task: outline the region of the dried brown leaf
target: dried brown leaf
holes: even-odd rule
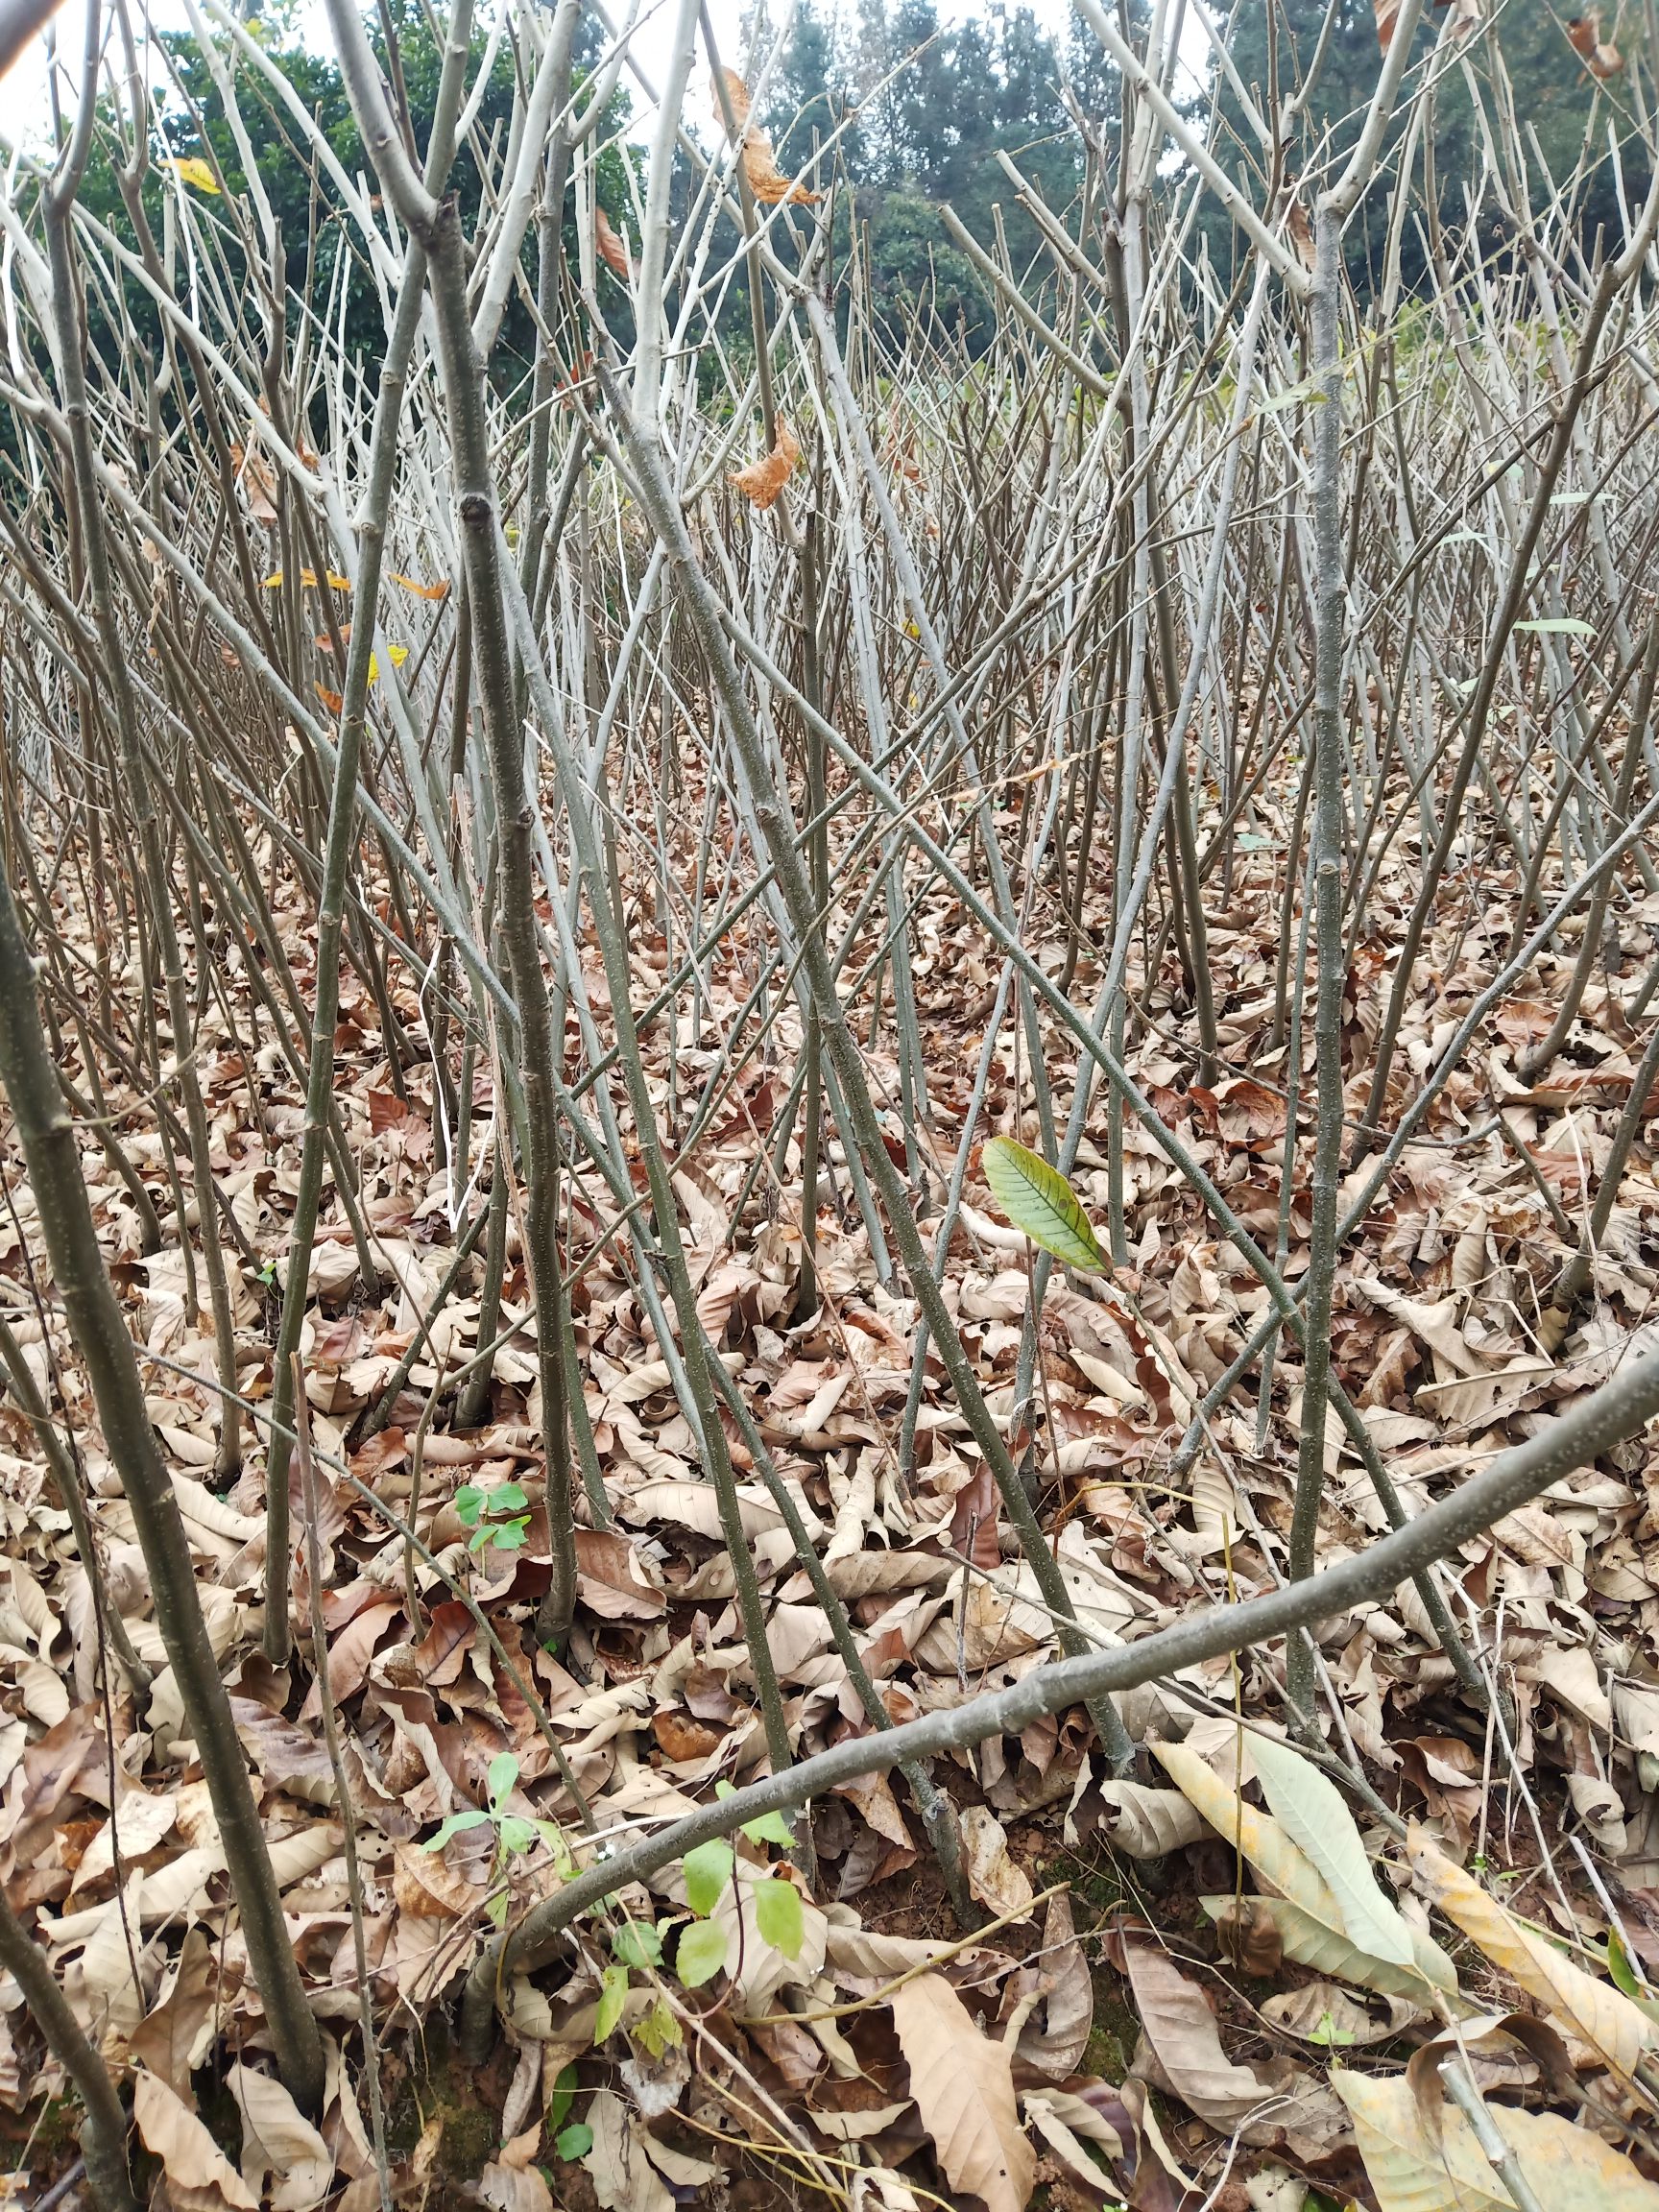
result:
[[[224,2154],[204,2124],[170,2086],[142,2067],[133,2078],[133,2117],[142,2142],[160,2162],[172,2189],[191,2193],[199,2212],[209,2212],[216,2204],[228,2212],[258,2212],[259,2200]]]
[[[1588,15],[1572,19],[1566,26],[1567,35],[1575,52],[1583,61],[1593,76],[1603,81],[1617,75],[1623,67],[1623,58],[1617,46],[1601,38],[1599,12],[1592,11]]]
[[[731,476],[730,481],[757,510],[766,511],[775,503],[800,458],[800,448],[786,422],[780,416],[777,425],[777,440],[771,451],[761,459]]]
[[[1076,1936],[1070,1895],[1063,1891],[1049,1900],[1045,1919],[1037,1978],[1042,2012],[1028,2020],[1018,2039],[1017,2054],[1020,2059],[1055,2081],[1070,2077],[1082,2060],[1094,2024],[1094,1989],[1087,1960]]]
[[[618,278],[625,283],[629,283],[636,272],[625,242],[613,226],[603,207],[595,207],[595,245],[600,257]]]
[[[995,1815],[986,1806],[969,1806],[963,1810],[960,1818],[965,1871],[973,1893],[997,1917],[1013,1914],[1020,1918],[1030,1916],[1034,1888],[1027,1875],[1009,1856],[1006,1833]]]
[[[721,67],[718,78],[710,77],[710,92],[715,121],[725,123],[727,104],[739,133],[743,132],[748,125],[751,111],[751,97],[746,82],[737,72],[728,67]],[[721,96],[721,81],[725,88],[725,103]]]
[[[215,1993],[218,1971],[213,1950],[203,1928],[193,1927],[187,1931],[167,1994],[151,2011],[128,2041],[132,2056],[182,2098],[188,2096],[191,2074],[204,2062],[217,2031],[219,2010]]]
[[[1036,2159],[1018,2118],[1009,2051],[981,2034],[961,1999],[943,1976],[928,1973],[892,1992],[894,2025],[910,2072],[911,2088],[924,2125],[934,2143],[940,2164],[952,2186],[982,2199],[990,2212],[1022,2212],[1034,2185]]]
[[[301,2115],[291,2094],[275,2078],[239,2063],[228,2068],[225,2081],[243,2118],[243,2176],[274,2176],[269,2200],[274,2212],[311,2212],[328,2193],[333,2183],[334,2158],[321,2133]]]
[[[767,134],[753,126],[745,136],[741,157],[744,174],[756,199],[763,204],[815,204],[821,195],[786,176],[778,168],[774,152]]]
[[[1249,2068],[1228,2060],[1221,2045],[1215,2017],[1199,1985],[1186,1976],[1163,1949],[1149,1939],[1129,1936],[1123,1941],[1125,1966],[1141,2025],[1160,2069],[1173,2092],[1199,2117],[1226,2133],[1244,2124],[1274,2101],[1275,2093]]]

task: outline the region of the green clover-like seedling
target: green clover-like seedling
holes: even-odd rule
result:
[[[763,1939],[791,1960],[799,1956],[805,1939],[805,1917],[801,1893],[791,1883],[778,1876],[755,1884],[752,1891],[757,1932]]]
[[[660,1995],[650,2010],[632,2031],[633,2037],[651,2058],[661,2060],[668,2047],[679,2045],[683,2040],[683,2032],[665,1998]]]
[[[454,1496],[455,1512],[463,1527],[473,1531],[469,1541],[469,1550],[477,1556],[490,1548],[508,1552],[522,1548],[527,1540],[529,1525],[528,1497],[521,1484],[508,1481],[488,1490],[472,1484],[463,1485]]]
[[[625,1964],[613,1963],[603,1968],[593,2029],[594,2046],[602,2045],[613,2031],[620,2019],[629,1988],[629,1970]]]
[[[730,1843],[721,1839],[712,1839],[687,1852],[682,1862],[687,1907],[698,1919],[706,1919],[712,1913],[732,1876],[734,1863],[734,1853]]]
[[[419,1847],[432,1853],[441,1850],[455,1834],[491,1822],[492,1816],[489,1812],[476,1808],[469,1808],[446,1816],[433,1836]]]
[[[724,1968],[728,1948],[728,1931],[712,1921],[700,1920],[692,1922],[682,1930],[676,1952],[675,1969],[684,1987],[689,1990],[700,1986]]]

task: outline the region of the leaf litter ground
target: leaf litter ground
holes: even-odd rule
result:
[[[717,1900],[696,1900],[674,1869],[578,1932],[557,1963],[501,1992],[506,2040],[476,2078],[447,2061],[447,2008],[483,1940],[560,1881],[582,1826],[539,1720],[479,1621],[534,1692],[599,1832],[626,1837],[761,1770],[765,1756],[716,1510],[600,1193],[578,1176],[567,1194],[577,1360],[612,1525],[582,1509],[578,1625],[560,1658],[537,1647],[531,1620],[548,1580],[540,1406],[528,1335],[501,1346],[482,1426],[458,1433],[441,1385],[475,1350],[482,1259],[431,1313],[461,1227],[425,1071],[388,1066],[370,997],[346,979],[336,1082],[385,1284],[366,1293],[344,1224],[325,1214],[302,1354],[322,1499],[323,1607],[363,1853],[368,1947],[398,2203],[658,2207],[822,2199],[887,2205],[1129,2202],[1144,2211],[1506,2200],[1460,2114],[1425,2095],[1426,2071],[1457,2050],[1552,2204],[1659,2205],[1647,2089],[1659,1975],[1659,1598],[1649,1577],[1652,1455],[1636,1443],[1515,1515],[1454,1562],[1454,1608],[1514,1704],[1501,1731],[1460,1693],[1410,1590],[1323,1627],[1331,1756],[1364,1786],[1357,1796],[1280,1746],[1275,1657],[1253,1652],[1124,1700],[1143,1764],[1112,1780],[1078,1710],[940,1764],[989,1933],[955,1928],[902,1781],[851,1784],[812,1808],[810,1882],[771,1836],[746,1840]],[[207,1797],[165,1671],[145,1706],[103,1696],[96,1609],[25,1421],[0,1406],[0,1873],[94,2039],[131,2077],[155,2200],[193,2211],[379,2202],[357,2043],[354,1937],[312,1652],[303,1542],[295,1557],[296,1662],[276,1671],[261,1656],[262,1462],[218,1495],[212,1353],[178,1240],[146,1261],[126,1191],[88,1148],[100,1229],[137,1339],[308,1988],[330,2039],[329,2108],[313,2128],[272,2079]],[[896,1719],[1007,1683],[1054,1654],[1053,1629],[931,1358],[908,1471],[897,1453],[917,1315],[878,1275],[836,1151],[818,1221],[818,1305],[800,1319],[799,1144],[776,1151],[800,1030],[783,1013],[704,1141],[674,1163],[702,1315],[771,1448]],[[1334,1359],[1409,1507],[1436,1496],[1653,1338],[1659,1197],[1648,1154],[1632,1156],[1579,1326],[1553,1344],[1547,1310],[1564,1253],[1550,1203],[1580,1214],[1632,1079],[1626,979],[1605,974],[1544,1087],[1515,1074],[1573,962],[1569,942],[1492,1021],[1400,1166],[1340,1273]],[[1263,1421],[1251,1384],[1217,1415],[1191,1474],[1168,1478],[1173,1444],[1261,1313],[1264,1295],[1135,1128],[1127,1136],[1132,1265],[1102,1281],[1056,1275],[1043,1307],[1041,1392],[1022,1442],[1080,1621],[1107,1642],[1273,1584],[1285,1560],[1300,1378],[1283,1358]],[[1212,935],[1225,1071],[1195,1086],[1177,974],[1153,977],[1136,1075],[1259,1237],[1278,1234],[1286,1065],[1269,1035],[1281,889],[1264,872]],[[221,1175],[245,1248],[231,1256],[250,1399],[266,1397],[303,1109],[274,1050],[245,1059],[209,1005],[202,1053]],[[140,1560],[64,1327],[42,1286],[31,1200],[12,1153],[1,1243],[28,1360],[83,1451],[112,1595],[145,1661],[162,1667]],[[914,973],[933,1084],[930,1125],[911,1131],[936,1214],[995,990],[974,929],[943,897],[919,911]],[[746,1479],[743,1512],[800,1751],[867,1728],[776,1505]],[[1011,1426],[1028,1256],[975,1164],[944,1282],[994,1409]],[[15,2201],[32,2202],[70,2156],[60,2078],[0,1984],[0,2113]],[[702,1017],[646,1032],[655,1090],[672,1145],[754,986],[728,946]],[[1501,894],[1431,947],[1415,1057],[1482,987],[1513,915]],[[1383,1525],[1359,1465],[1332,1429],[1321,1556],[1353,1551]],[[1358,1112],[1390,948],[1358,947],[1346,1012]],[[1031,1094],[1009,1029],[976,1134],[1036,1141]],[[156,1178],[162,1142],[145,1101],[107,1091],[124,1146]],[[660,989],[668,954],[644,904],[630,915],[638,1007]],[[1086,1214],[1105,1218],[1105,1118],[1097,1114],[1073,1184]],[[423,1323],[427,1336],[383,1429],[363,1431]],[[795,1884],[786,1941],[767,1938],[757,1898]],[[502,1321],[525,1317],[524,1267],[510,1231]],[[231,970],[239,1029],[268,1046],[264,1011]],[[297,907],[287,949],[301,987],[313,954]],[[401,1535],[420,1466],[414,1597]],[[868,1057],[889,1098],[902,1087],[878,1034]],[[1287,1214],[1292,1276],[1309,1203],[1296,1189]],[[472,1157],[492,1108],[487,1072],[473,1101]],[[1501,1108],[1531,1166],[1490,1126]]]

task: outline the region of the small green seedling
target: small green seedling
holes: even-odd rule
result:
[[[555,2152],[559,2159],[568,2162],[584,2158],[592,2146],[593,2136],[591,2128],[587,2122],[570,2120],[569,2115],[579,2087],[576,2066],[565,2065],[558,2077],[546,2109],[546,2124],[553,2136]]]
[[[711,1917],[738,1865],[732,1844],[715,1838],[688,1852],[682,1863],[687,1906],[694,1916],[693,1923],[682,1932],[676,1951],[676,1971],[684,1986],[693,1989],[725,1967],[729,1933]],[[759,1936],[790,1959],[798,1956],[805,1938],[805,1917],[800,1892],[787,1880],[776,1875],[752,1880],[745,1869],[745,1880]],[[773,1812],[743,1827],[751,1841],[772,1840],[789,1844],[794,1839],[780,1815]],[[728,1783],[717,1793],[733,1794]]]
[[[752,1843],[772,1842],[785,1849],[793,1848],[795,1837],[781,1813],[772,1810],[742,1825],[742,1833]],[[736,1794],[734,1785],[723,1778],[715,1783],[715,1797],[723,1801]]]
[[[521,1484],[510,1481],[487,1490],[471,1484],[461,1486],[454,1498],[456,1515],[464,1527],[473,1531],[469,1540],[469,1550],[476,1556],[492,1546],[504,1552],[521,1549],[526,1541],[529,1527],[528,1497]]]
[[[488,1824],[495,1835],[493,1876],[499,1878],[509,1859],[529,1852],[539,1840],[548,1847],[561,1879],[569,1879],[576,1870],[564,1834],[555,1822],[507,1814],[505,1807],[518,1779],[519,1762],[515,1754],[503,1751],[491,1761],[487,1775],[488,1808],[471,1807],[446,1816],[433,1836],[420,1847],[432,1853],[441,1850],[455,1834]],[[505,1919],[509,1900],[504,1892],[492,1898],[486,1909],[490,1918],[499,1927]]]
[[[744,1862],[741,1865],[730,1841],[713,1839],[688,1852],[681,1863],[690,1924],[680,1923],[671,1969],[685,1989],[694,1989],[709,1982],[726,1966],[730,1930],[712,1917],[733,1880],[740,1878],[753,1909],[754,1927],[760,1939],[794,1960],[805,1941],[805,1914],[800,1893],[786,1878],[763,1874]],[[672,1914],[654,1923],[631,1920],[611,1936],[613,1960],[602,1969],[594,2031],[594,2045],[603,2044],[621,2019],[633,1970],[657,1971],[665,1967],[665,1946],[678,1922]],[[651,2013],[629,2030],[632,2036],[655,2057],[667,2043],[681,2041],[679,2024],[661,1998]],[[754,1843],[771,1842],[788,1849],[795,1837],[780,1813],[770,1812],[743,1825],[743,1834]],[[730,1782],[716,1784],[717,1797],[733,1795]]]

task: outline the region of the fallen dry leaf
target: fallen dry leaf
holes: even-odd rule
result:
[[[133,2078],[133,2117],[145,2148],[159,2160],[170,2185],[188,2194],[200,2212],[258,2212],[259,2201],[226,2157],[204,2124],[174,2090],[142,2067]]]
[[[909,2066],[911,2093],[951,2186],[980,2197],[990,2212],[1022,2212],[1033,2186],[1036,2159],[1019,2120],[1008,2050],[988,2040],[976,2028],[961,1999],[941,1975],[926,1973],[892,1992],[892,2013],[900,2046]]]
[[[1021,1918],[1030,1912],[1034,1891],[1029,1878],[1010,1857],[1005,1830],[986,1806],[972,1806],[965,1808],[960,1817],[965,1870],[974,1895],[997,1916],[1011,1914]]]

